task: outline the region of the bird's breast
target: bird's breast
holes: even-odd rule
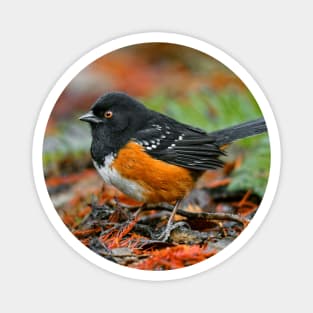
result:
[[[145,152],[143,147],[137,143],[133,142],[128,142],[114,157],[113,153],[105,158],[104,166],[97,169],[106,182],[115,186],[129,196],[139,201],[149,203],[172,202],[182,198],[194,187],[194,179],[189,170],[178,166],[172,165],[166,162],[154,158]]]
[[[113,164],[116,158],[114,154],[110,153],[104,158],[104,163],[100,165],[93,160],[94,165],[100,175],[106,183],[114,186],[127,195],[136,200],[141,202],[145,202],[143,187],[134,181],[124,177],[118,170],[114,168]]]

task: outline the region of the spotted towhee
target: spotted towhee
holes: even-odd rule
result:
[[[79,118],[83,121],[88,122],[91,126],[92,137],[91,154],[94,165],[106,183],[113,185],[130,197],[144,203],[179,202],[193,187],[196,179],[207,169],[215,169],[223,166],[223,162],[219,159],[224,153],[224,146],[238,139],[259,134],[266,131],[266,125],[264,119],[258,119],[217,131],[208,133],[198,128],[178,122],[172,118],[148,109],[142,103],[123,93],[113,92],[100,97],[93,105],[88,113]]]

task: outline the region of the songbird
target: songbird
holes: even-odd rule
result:
[[[148,109],[140,102],[124,93],[112,92],[101,96],[92,106],[89,112],[80,117],[80,120],[89,123],[91,127],[92,141],[90,150],[93,164],[105,182],[114,186],[133,199],[148,204],[155,204],[165,202],[169,203],[176,202],[165,232],[168,233],[170,225],[181,200],[193,189],[195,182],[199,176],[209,169],[215,169],[223,166],[223,161],[219,158],[225,154],[225,146],[236,140],[259,134],[267,131],[266,125],[263,118],[247,122],[209,133],[196,127],[181,123],[163,114]]]

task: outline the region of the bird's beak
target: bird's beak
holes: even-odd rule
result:
[[[90,123],[100,123],[101,121],[101,119],[94,115],[92,111],[90,111],[88,112],[80,117],[79,116],[79,120]]]

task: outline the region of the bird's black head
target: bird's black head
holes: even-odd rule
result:
[[[120,132],[132,126],[137,126],[133,124],[139,121],[141,116],[147,114],[148,111],[141,103],[124,93],[116,92],[112,92],[104,95],[99,98],[92,106],[90,111],[84,115],[80,117],[80,120],[87,122],[91,125],[92,128],[103,128],[107,129],[109,133]]]
[[[116,92],[112,92],[106,94],[101,97],[92,105],[91,110],[84,115],[80,117],[80,120],[87,122],[90,124],[92,132],[92,142],[91,151],[93,158],[103,158],[107,154],[111,152],[116,152],[120,146],[121,146],[131,139],[135,132],[145,124],[149,118],[150,112],[145,106],[136,100],[124,93]]]

